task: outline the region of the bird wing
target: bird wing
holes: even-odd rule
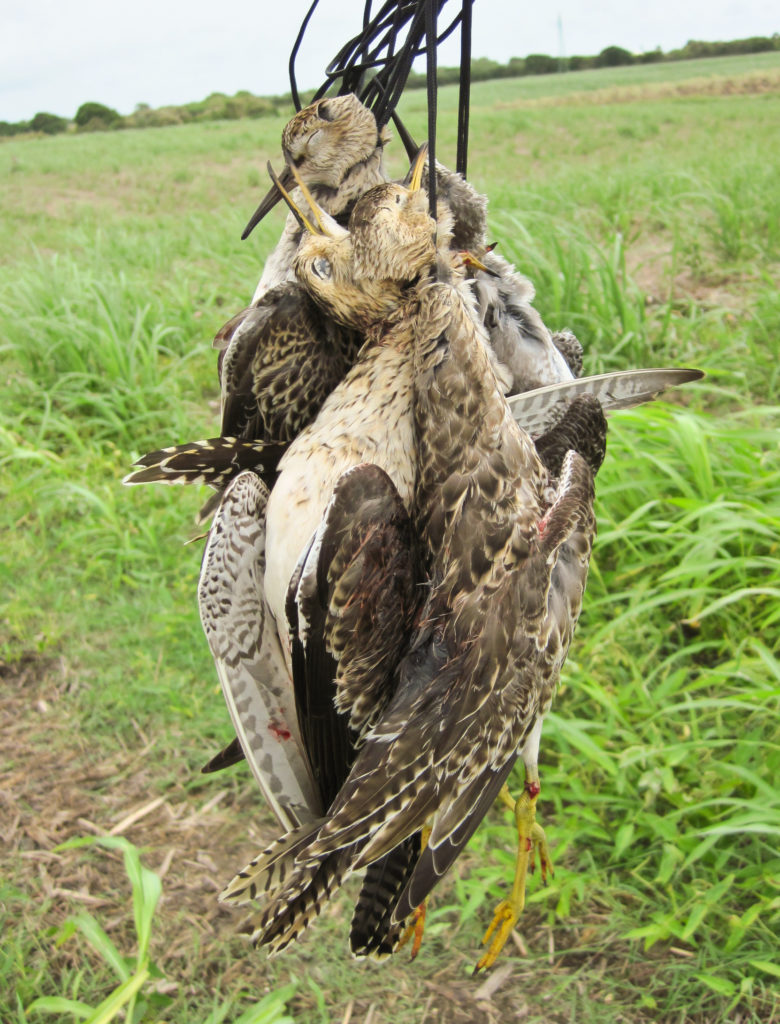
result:
[[[326,398],[345,375],[360,345],[360,339],[355,333],[335,324],[325,317],[301,285],[289,283],[274,289],[242,314],[231,335],[221,368],[222,398],[222,434],[246,438],[290,442],[315,418]]]
[[[411,523],[399,493],[387,473],[376,465],[362,464],[342,474],[325,515],[318,565],[318,592],[327,595],[326,628],[329,648],[338,663],[336,704],[339,710],[349,714],[350,727],[361,736],[372,726],[387,705],[394,689],[394,671],[409,633],[418,602],[419,588],[415,587],[416,560]]]
[[[416,603],[410,521],[397,490],[385,471],[365,463],[348,471],[340,477],[321,522],[291,581],[286,605],[291,637],[293,674],[300,729],[316,777],[321,788],[324,806],[329,806],[347,776],[361,737],[386,707],[392,691],[395,670]]]
[[[319,797],[310,772],[298,730],[293,690],[278,640],[275,625],[267,609],[262,590],[265,555],[265,513],[268,491],[262,481],[252,472],[243,472],[231,482],[216,514],[205,549],[198,588],[198,597],[201,619],[232,720],[245,755],[268,802],[283,827],[287,830],[320,814]]]
[[[569,403],[576,397],[588,394],[597,399],[606,413],[629,408],[654,399],[671,387],[701,379],[704,375],[701,370],[686,368],[664,368],[621,371],[584,377],[506,397],[515,420],[534,437],[543,434],[557,423]]]
[[[205,439],[166,447],[149,452],[134,463],[135,469],[123,479],[125,485],[134,485],[152,482],[162,482],[168,484],[205,484],[220,489],[243,470],[251,469],[263,476],[273,476],[279,461],[287,448],[286,443],[241,440],[235,437],[228,436]]]

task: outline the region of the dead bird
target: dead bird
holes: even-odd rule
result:
[[[390,137],[386,129],[378,127],[373,114],[353,93],[317,101],[298,112],[287,124],[282,135],[282,150],[286,167],[281,177],[282,186],[288,190],[294,187],[294,178],[288,167],[295,167],[300,177],[308,186],[321,208],[345,225],[353,204],[367,189],[386,180],[383,164],[384,149]],[[290,278],[293,259],[303,233],[294,215],[289,213],[282,237],[267,261],[253,297],[253,303],[269,289]],[[275,183],[258,206],[241,237],[246,239],[256,225],[283,197]]]
[[[516,425],[497,382],[487,343],[459,286],[424,275],[381,241],[409,235],[409,252],[427,252],[429,272],[436,262],[432,221],[416,214],[409,195],[397,198],[386,186],[370,191],[352,213],[355,227],[365,214],[363,229],[405,281],[417,281],[401,322],[406,346],[411,324],[413,358],[414,451],[410,476],[396,452],[386,469],[398,500],[405,506],[414,487],[413,522],[428,583],[426,603],[416,618],[385,709],[376,713],[350,772],[324,819],[286,836],[235,877],[224,896],[235,903],[268,892],[271,902],[250,919],[245,930],[275,950],[283,948],[318,914],[325,899],[353,870],[373,864],[432,828],[423,850],[405,859],[404,885],[381,915],[389,930],[402,924],[451,864],[502,787],[519,753],[527,766],[526,810],[518,816],[520,855],[527,863],[538,784],[536,766],[541,720],[549,705],[580,607],[594,529],[592,471],[577,451],[567,451],[553,480],[529,436]],[[321,580],[324,539],[316,532],[298,576],[298,609],[303,610],[312,596],[302,584],[308,573]],[[603,415],[595,402],[590,430],[603,437]],[[377,385],[370,403],[401,402]],[[301,446],[320,459],[316,429]],[[296,475],[290,494],[300,489],[303,474]],[[281,490],[282,504],[292,506],[289,493]]]

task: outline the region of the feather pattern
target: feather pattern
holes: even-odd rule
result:
[[[552,422],[545,418],[541,451],[517,424],[499,385],[490,347],[459,280],[458,264],[439,253],[437,272],[448,280],[431,280],[424,274],[404,299],[402,323],[413,338],[415,454],[414,531],[421,544],[420,570],[428,579],[426,595],[395,674],[390,701],[366,735],[351,770],[320,826],[285,859],[285,880],[246,925],[255,940],[279,951],[315,918],[332,891],[357,869],[368,868],[354,944],[360,952],[388,948],[402,921],[447,870],[481,820],[524,747],[535,750],[580,611],[594,533],[593,476],[603,458],[606,429],[600,406],[566,366],[566,382],[547,389],[542,406],[553,404],[550,393],[576,389]],[[393,237],[384,271],[412,283],[412,261],[425,259],[432,221],[411,226],[417,207],[392,186],[372,190],[357,203],[350,223],[356,268],[368,261],[373,248]],[[310,581],[305,600],[296,600],[307,630],[327,631],[322,620],[324,578],[319,571],[326,538],[320,532],[303,564]],[[432,827],[426,849],[416,857],[408,848],[426,822]],[[393,217],[407,218],[399,249],[394,249]],[[316,591],[318,618],[305,604]],[[345,598],[354,602],[364,576],[358,572],[354,594]],[[360,290],[363,278],[357,273],[350,294]],[[371,220],[372,202],[382,223]]]
[[[290,283],[276,288],[234,318],[226,327],[230,327],[228,344],[221,362],[222,412],[222,434],[251,439],[288,443],[315,418],[325,399],[344,376],[363,341],[356,332],[338,325],[323,313],[299,284]]]
[[[237,735],[265,797],[282,825],[288,829],[315,816],[321,808],[299,733],[291,684],[273,623],[268,614],[262,587],[265,553],[264,517],[268,491],[255,474],[245,471],[230,484],[216,514],[205,549],[197,594],[201,619]]]
[[[415,500],[417,527],[427,553],[432,584],[416,637],[400,665],[396,694],[370,734],[323,825],[296,857],[290,881],[254,919],[254,935],[277,950],[316,916],[323,870],[332,886],[354,871],[387,855],[432,819],[431,839],[406,883],[390,919],[397,925],[450,865],[500,787],[538,715],[548,708],[581,602],[584,572],[575,583],[577,594],[567,607],[575,613],[562,623],[551,623],[547,601],[557,556],[576,537],[589,550],[593,532],[591,471],[574,451],[567,456],[551,503],[546,497],[550,478],[528,435],[517,428],[497,386],[486,345],[456,290],[448,284],[423,285],[415,325],[415,407],[419,468]]]
[[[226,436],[195,441],[159,449],[146,454],[133,465],[140,467],[124,477],[123,484],[130,485],[157,482],[169,484],[207,484],[221,490],[236,476],[244,470],[251,469],[263,476],[273,478],[279,460],[286,449],[284,444],[245,440],[235,437]]]
[[[393,952],[400,937],[402,925],[393,923],[392,915],[401,894],[405,889],[420,855],[421,843],[420,833],[416,833],[405,840],[382,858],[368,865],[352,918],[350,933],[350,948],[356,956],[384,956]]]
[[[539,436],[557,424],[569,402],[581,395],[588,394],[597,400],[606,414],[623,409],[628,409],[652,400],[670,388],[701,379],[704,375],[701,370],[688,368],[651,368],[613,372],[580,378],[564,384],[550,385],[507,397],[507,401],[517,422],[533,436]]]

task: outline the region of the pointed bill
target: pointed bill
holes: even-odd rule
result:
[[[316,224],[314,227],[291,196],[279,177],[277,177],[269,161],[267,165],[269,175],[301,227],[310,233],[333,238],[341,238],[349,233],[333,218],[320,207],[296,169],[289,164],[286,169],[289,173],[293,183],[299,188],[310,208]]]
[[[275,181],[272,187],[261,202],[247,224],[241,236],[241,240],[245,240],[257,225],[283,198],[283,194],[278,187]],[[287,165],[278,179],[286,189],[292,187],[294,179]]]
[[[405,183],[411,192],[420,190],[423,174],[428,152],[428,144],[424,143],[418,151],[414,161],[406,177]]]
[[[276,189],[284,200],[296,219],[300,227],[304,230],[312,234],[324,234],[324,232],[318,230],[312,225],[293,199],[278,177],[269,161],[267,164],[267,169]],[[290,177],[294,183],[291,170],[288,166],[286,169],[290,172]]]
[[[617,410],[630,408],[654,399],[669,388],[701,379],[705,374],[698,369],[684,368],[657,368],[614,372],[575,379],[506,397],[516,422],[533,436],[540,436],[558,422],[566,406],[575,398],[587,394],[597,398],[606,414]]]

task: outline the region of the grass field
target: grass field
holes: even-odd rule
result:
[[[491,197],[491,229],[503,253],[536,283],[538,307],[551,328],[571,326],[585,345],[587,371],[667,363],[702,367],[708,378],[671,400],[611,420],[608,455],[597,482],[599,530],[584,611],[542,747],[540,813],[553,849],[555,879],[546,891],[534,884],[513,945],[489,978],[470,979],[482,931],[511,879],[514,834],[503,811],[492,810],[449,878],[434,892],[423,950],[416,962],[355,963],[345,953],[350,894],[335,902],[297,950],[269,962],[234,937],[235,917],[216,904],[216,891],[275,830],[245,770],[206,778],[197,769],[231,734],[194,604],[202,543],[187,544],[203,494],[174,488],[124,490],[119,482],[135,456],[157,445],[214,434],[218,422],[213,334],[249,297],[282,221],[271,217],[243,244],[237,237],[266,186],[265,161],[279,162],[279,119],[6,142],[0,146],[0,299],[3,369],[0,385],[0,653],[2,749],[0,1021],[79,1020],[121,985],[137,1020],[190,1024],[267,1021],[324,1022],[722,1022],[780,1022],[778,939],[780,919],[780,662],[780,462],[777,451],[780,314],[780,58],[767,55],[477,84],[473,91],[470,178]],[[66,839],[111,834],[131,840],[163,884],[152,923],[154,885],[121,848],[55,848]],[[439,157],[453,162],[455,91],[441,92]],[[422,137],[424,93],[404,101],[410,129]],[[42,996],[81,1002],[81,1017],[57,1003],[30,1005]],[[147,894],[133,903],[124,857]],[[397,143],[391,168],[404,164]]]

